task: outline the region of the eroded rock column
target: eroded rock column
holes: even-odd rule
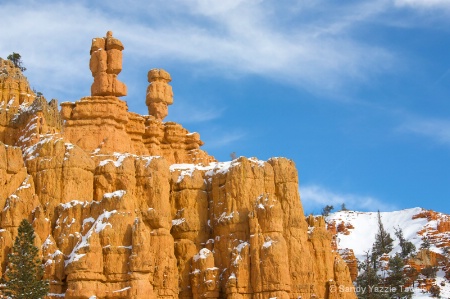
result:
[[[90,52],[91,56],[90,63],[90,69],[94,78],[94,81],[91,87],[91,92],[92,96],[116,96],[118,97],[127,95],[127,90],[126,85],[118,80],[117,77],[122,69],[122,52],[124,48],[120,40],[112,37],[112,32],[108,31],[105,38],[93,38]]]
[[[173,104],[173,94],[172,87],[168,84],[171,80],[170,74],[166,71],[162,69],[153,69],[148,72],[148,82],[150,83],[147,89],[146,101],[146,105],[148,106],[149,115],[154,116],[155,119],[161,121],[168,115],[168,105]]]

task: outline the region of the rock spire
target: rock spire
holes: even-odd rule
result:
[[[162,121],[168,114],[168,105],[173,104],[173,94],[172,87],[167,83],[171,82],[171,78],[169,73],[162,69],[153,69],[148,72],[148,82],[150,83],[147,89],[146,101],[146,105],[148,106],[149,115],[154,116],[156,120]]]
[[[94,81],[91,87],[91,96],[116,96],[118,97],[127,95],[127,90],[126,85],[118,80],[117,77],[122,69],[122,52],[124,48],[120,40],[113,38],[111,31],[108,31],[105,38],[93,38],[90,52],[91,56],[90,63],[90,69],[94,78]]]

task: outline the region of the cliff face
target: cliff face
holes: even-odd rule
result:
[[[79,298],[303,298],[356,298],[353,292],[345,292],[339,286],[352,287],[348,266],[332,248],[332,235],[326,229],[324,220],[305,219],[298,192],[298,178],[294,163],[284,158],[276,158],[265,161],[243,157],[230,162],[219,162],[200,149],[202,142],[198,133],[190,133],[179,124],[163,121],[173,100],[169,74],[163,70],[150,70],[148,77],[149,84],[146,100],[150,115],[143,116],[128,111],[127,103],[117,98],[126,94],[126,86],[117,79],[121,69],[121,52],[124,46],[108,32],[106,37],[93,39],[90,66],[94,79],[90,95],[74,103],[62,103],[59,112],[55,100],[49,103],[42,97],[31,96],[21,102],[1,99],[0,112],[11,116],[2,120],[0,140],[0,225],[0,260],[3,274],[7,266],[7,259],[20,222],[24,217],[32,222],[36,232],[36,245],[40,248],[45,268],[45,277],[50,280],[52,297]]]

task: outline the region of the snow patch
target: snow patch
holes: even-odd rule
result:
[[[247,242],[244,242],[240,243],[237,247],[236,245],[236,249],[240,254],[242,250],[244,248],[246,248],[244,247],[251,245]]]
[[[65,266],[67,267],[70,263],[75,262],[82,258],[86,254],[78,254],[77,252],[82,248],[89,246],[89,240],[93,233],[99,233],[103,230],[108,226],[113,227],[107,220],[114,214],[118,212],[115,210],[112,211],[104,211],[97,219],[89,230],[81,239],[75,246],[72,251],[69,255],[67,260],[65,260]]]
[[[194,171],[196,170],[205,171],[205,177],[211,177],[215,174],[224,174],[228,172],[232,168],[236,166],[242,164],[236,160],[231,161],[223,162],[212,162],[205,166],[198,164],[189,164],[185,163],[179,164],[173,164],[169,167],[171,172],[180,171],[180,174],[176,182],[179,183],[183,180],[186,175],[192,177]],[[264,167],[266,162],[255,158],[248,158],[248,162],[249,161],[259,167]]]
[[[200,250],[198,254],[194,255],[193,259],[195,262],[199,260],[200,259],[206,259],[211,253],[210,249],[204,248]]]
[[[119,190],[115,191],[111,193],[105,193],[103,196],[103,198],[111,198],[115,197],[122,198],[126,193],[126,191],[124,190]]]
[[[235,216],[235,212],[234,211],[229,214],[228,214],[225,212],[224,212],[217,218],[216,219],[216,220],[218,223],[230,221]],[[236,211],[236,214],[239,215],[239,212]]]
[[[51,241],[50,234],[43,243],[42,246],[42,248],[48,248],[48,246],[53,245],[51,244],[55,244]]]
[[[267,237],[265,242],[263,243],[262,248],[266,249],[270,247],[275,243],[277,242],[273,240],[268,237]]]
[[[30,177],[30,175],[27,175],[27,176],[24,180],[21,185],[16,191],[16,192],[21,190],[30,188],[31,186],[28,182],[28,181]]]
[[[82,228],[83,226],[84,228],[84,225],[88,223],[92,223],[96,221],[95,220],[93,217],[90,217],[83,220]]]
[[[186,221],[185,218],[179,218],[181,219],[176,219],[172,220],[172,226],[175,226],[180,225]]]
[[[111,292],[113,293],[123,292],[130,289],[132,287],[129,286],[122,289],[113,291]]]
[[[60,204],[59,206],[61,206],[64,210],[72,208],[77,205],[82,205],[84,206],[88,204],[88,202],[84,201],[73,200],[69,202],[64,204]]]

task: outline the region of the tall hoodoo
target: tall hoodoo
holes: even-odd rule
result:
[[[171,163],[208,163],[216,160],[200,149],[203,144],[198,133],[191,133],[179,124],[172,122],[162,122],[168,113],[168,105],[173,104],[173,96],[172,87],[168,84],[171,80],[169,73],[161,69],[153,69],[148,72],[148,79],[149,85],[147,89],[146,102],[150,115],[141,115],[128,111],[127,103],[117,97],[126,95],[126,85],[118,80],[117,76],[122,69],[122,52],[124,48],[120,40],[112,37],[112,32],[108,31],[107,36],[103,38],[96,38],[92,39],[90,66],[94,81],[91,87],[91,96],[85,97],[74,103],[65,102],[61,104],[61,114],[65,124],[65,137],[71,142],[79,146],[87,152],[95,152],[105,154],[112,154],[116,152],[126,152],[141,155],[161,155]]]
[[[90,69],[94,78],[94,81],[91,87],[91,96],[116,96],[118,97],[127,95],[127,90],[126,85],[118,80],[117,77],[122,69],[122,52],[124,48],[120,40],[113,38],[111,31],[108,31],[105,38],[93,38],[90,52],[91,56],[90,63]]]
[[[146,101],[146,105],[148,106],[149,115],[154,116],[156,120],[162,121],[168,114],[168,105],[173,104],[173,94],[172,87],[167,83],[171,82],[171,78],[169,73],[162,69],[153,69],[148,72],[148,82],[150,83],[147,89]]]

